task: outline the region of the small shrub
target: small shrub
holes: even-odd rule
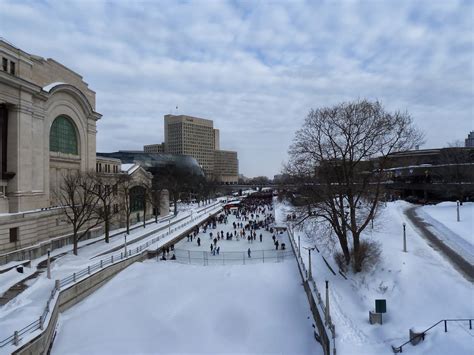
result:
[[[381,258],[382,250],[381,244],[379,242],[372,240],[365,240],[360,242],[359,250],[360,260],[360,271],[368,271],[375,267],[379,262]],[[355,259],[353,254],[353,250],[351,250],[351,255],[353,262]]]

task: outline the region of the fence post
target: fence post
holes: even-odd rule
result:
[[[14,331],[14,336],[13,343],[16,347],[19,343],[19,336],[18,331]]]
[[[88,266],[88,274],[90,274],[91,273],[90,266]]]
[[[447,320],[444,320],[444,324],[445,332],[447,332]]]
[[[330,319],[329,312],[329,287],[328,285],[329,281],[327,280],[325,281],[326,285],[326,299],[325,312],[326,324],[329,324],[329,317]]]
[[[40,331],[41,330],[45,329],[44,328],[43,321],[43,315],[40,315],[39,320]]]
[[[55,286],[56,290],[59,290],[60,288],[60,280],[56,279],[55,282]]]
[[[76,282],[76,273],[73,273],[73,281]]]
[[[111,263],[115,262],[114,261],[113,255],[111,255]]]

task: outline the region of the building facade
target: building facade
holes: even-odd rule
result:
[[[165,143],[160,143],[162,144],[157,144],[145,145],[144,148],[144,152],[147,153],[165,153]]]
[[[47,59],[27,53],[2,40],[0,40],[0,129],[0,238],[0,252],[26,246],[66,232],[70,229],[58,215],[59,211],[54,208],[56,201],[55,195],[61,180],[61,176],[70,172],[92,170],[96,168],[96,121],[102,117],[95,110],[95,92],[91,90],[81,76],[52,59]]]
[[[164,115],[165,146],[166,152],[172,154],[189,155],[195,158],[200,164],[207,175],[213,174],[214,170],[214,157],[215,143],[213,121],[195,117],[183,115]]]
[[[215,150],[214,152],[215,168],[215,174],[217,182],[225,184],[238,184],[238,165],[237,152],[233,151]]]

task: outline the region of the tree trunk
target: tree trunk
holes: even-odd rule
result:
[[[110,239],[109,241],[109,231],[110,227],[109,225],[109,221],[108,217],[104,219],[105,236],[105,242],[108,243],[109,243]]]
[[[73,254],[77,256],[78,254],[78,239],[77,234],[78,233],[74,232],[73,239]]]
[[[354,246],[353,259],[354,270],[356,273],[362,271],[362,256],[360,250],[360,235],[358,234],[353,234],[353,242]]]
[[[174,215],[176,216],[178,212],[177,211],[177,199],[175,195],[173,196],[174,208]]]
[[[126,220],[126,232],[128,236],[130,233],[130,215],[127,215]]]

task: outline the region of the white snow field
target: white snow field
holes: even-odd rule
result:
[[[39,318],[43,311],[52,289],[54,286],[54,280],[64,278],[87,267],[87,266],[98,262],[100,258],[93,258],[97,255],[117,246],[122,246],[124,241],[123,237],[118,236],[110,240],[110,243],[106,243],[102,240],[103,236],[97,238],[98,242],[79,249],[79,256],[74,256],[71,251],[72,247],[71,245],[52,251],[52,255],[57,255],[66,252],[68,253],[54,261],[51,265],[52,280],[47,279],[46,273],[42,273],[39,277],[33,280],[29,281],[29,287],[15,298],[0,308],[0,340],[11,336],[15,330],[21,329]],[[135,247],[155,237],[164,231],[157,232],[146,238],[134,243],[134,240],[146,233],[166,225],[167,221],[156,224],[152,223],[144,228],[139,228],[131,232],[127,239],[127,244],[129,248]],[[17,276],[11,272],[0,274],[0,284],[4,290],[19,280],[11,279]],[[34,272],[38,263],[45,260],[46,256],[43,256],[32,261],[32,268],[25,268],[26,273]],[[156,246],[165,242],[172,238],[181,232],[177,231],[155,243],[149,248],[156,248]],[[0,354],[5,354],[13,351],[13,346],[9,347],[0,348]],[[190,216],[190,212],[180,212],[176,217],[177,220]],[[197,203],[193,206],[185,207],[197,209]],[[205,219],[207,215],[203,215],[199,218]],[[34,336],[32,333],[27,336]],[[197,218],[196,213],[193,218]],[[4,284],[9,286],[3,287]]]
[[[465,202],[460,208],[460,221],[457,222],[457,210],[456,202],[443,202],[436,205],[429,205],[421,207],[416,211],[418,215],[431,225],[430,229],[434,233],[446,244],[471,263],[474,263],[474,202]]]
[[[288,260],[281,263],[242,265],[208,266],[186,265],[171,261],[150,261],[134,264],[119,274],[92,295],[60,316],[60,327],[52,349],[52,354],[185,354],[321,354],[322,350],[313,335],[312,320],[307,300],[301,285],[295,260]]]
[[[376,221],[374,231],[369,227],[363,237],[379,241],[383,247],[382,261],[375,269],[365,274],[347,274],[348,280],[339,275],[337,266],[330,254],[320,244],[321,253],[314,252],[312,259],[312,271],[318,287],[324,296],[325,280],[329,280],[331,316],[335,324],[337,353],[343,355],[370,355],[393,354],[391,345],[398,346],[409,340],[409,328],[422,331],[442,319],[474,318],[474,287],[435,250],[431,248],[423,237],[417,234],[403,214],[403,210],[411,205],[402,201],[387,204]],[[474,355],[474,330],[470,330],[468,321],[461,323],[448,323],[448,332],[444,333],[444,325],[441,324],[427,333],[425,340],[416,346],[408,344],[403,347],[403,354],[458,355]],[[375,299],[387,299],[387,312],[383,317],[384,325],[370,325],[368,321],[368,313],[375,308]],[[282,203],[277,205],[276,217],[278,221],[283,221],[290,206]],[[402,222],[407,223],[407,253],[403,252],[402,229]],[[301,241],[304,246],[314,245],[301,230]],[[337,274],[333,276],[322,259],[323,253]],[[304,249],[303,255],[307,264],[307,253]]]

